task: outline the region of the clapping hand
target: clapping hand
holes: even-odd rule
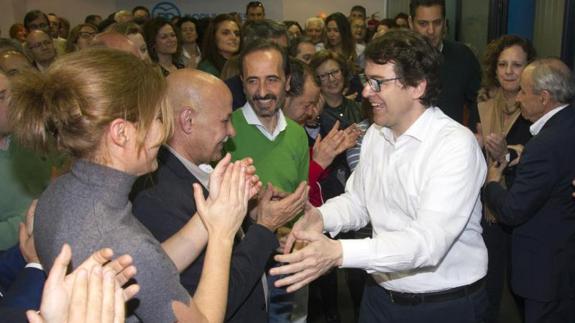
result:
[[[93,254],[70,274],[66,276],[66,271],[71,260],[72,252],[69,246],[65,244],[56,259],[47,279],[44,289],[39,313],[32,311],[27,312],[28,320],[32,323],[99,322],[110,323],[119,323],[125,321],[125,302],[133,297],[139,290],[139,286],[134,284],[122,289],[123,284],[136,275],[136,269],[132,264],[132,257],[124,255],[111,261],[113,254],[111,249],[101,249]]]
[[[210,177],[210,193],[207,199],[204,198],[201,186],[198,183],[194,184],[194,196],[198,213],[210,237],[216,236],[225,239],[232,239],[238,230],[247,212],[247,205],[251,188],[251,183],[246,177],[246,168],[241,161],[230,163],[228,154],[218,165]],[[221,180],[214,180],[214,176],[221,177]],[[222,174],[222,168],[225,164],[225,169]]]
[[[336,156],[348,149],[352,147],[357,143],[357,138],[362,134],[355,124],[350,126],[344,130],[339,130],[340,123],[338,119],[332,128],[323,140],[320,134],[317,137],[313,147],[313,160],[323,168],[327,168],[333,161]]]

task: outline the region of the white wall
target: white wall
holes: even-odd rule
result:
[[[120,9],[130,9],[137,5],[146,5],[151,9],[161,2],[168,2],[178,8],[182,14],[212,14],[237,11],[243,14],[245,10],[245,6],[250,0],[210,0],[176,1],[168,0],[164,1],[148,0],[0,0],[0,12],[2,16],[0,23],[3,37],[8,37],[9,27],[16,22],[21,22],[26,12],[33,9],[39,9],[46,12],[53,12],[70,20],[72,27],[79,23],[83,22],[84,17],[89,14],[98,14],[104,17],[113,12]],[[366,7],[369,15],[376,12],[380,18],[386,17],[387,0],[262,0],[266,9],[266,17],[277,20],[295,20],[303,24],[308,17],[323,13],[327,15],[333,12],[340,11],[347,15],[351,7],[356,4]]]

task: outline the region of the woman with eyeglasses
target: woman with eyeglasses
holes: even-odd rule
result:
[[[350,72],[345,58],[336,52],[328,50],[322,50],[314,54],[310,62],[310,66],[319,84],[324,103],[322,112],[319,117],[319,127],[323,139],[339,120],[339,129],[345,129],[358,123],[364,119],[359,106],[357,102],[351,100],[344,96],[344,91],[348,84]],[[322,181],[322,195],[325,201],[344,192],[345,183],[351,172],[346,159],[346,152],[342,152],[334,158]],[[340,319],[337,307],[337,277],[334,270],[310,285],[311,293],[315,294],[314,290],[319,290],[322,300],[326,321]]]
[[[213,75],[219,78],[225,64],[231,57],[239,52],[241,41],[240,32],[240,28],[234,17],[228,14],[220,14],[211,21],[205,33],[202,50],[203,59],[198,65],[198,69]]]
[[[180,35],[171,23],[167,20],[159,16],[148,21],[144,24],[143,31],[144,36],[148,49],[148,53],[152,61],[160,66],[162,72],[165,76],[178,69],[185,67],[178,62],[182,50]]]
[[[357,102],[351,100],[344,96],[344,91],[347,86],[350,75],[349,71],[348,64],[342,56],[335,52],[327,50],[322,50],[314,55],[310,62],[310,65],[320,86],[322,96],[325,102],[323,111],[320,117],[320,127],[322,135],[327,134],[334,125],[336,120],[340,120],[340,128],[346,128],[354,123],[358,123],[364,119]]]
[[[83,23],[74,27],[71,31],[69,36],[66,41],[66,53],[69,53],[87,48],[89,47],[94,37],[98,32],[97,27],[91,24],[87,23]]]

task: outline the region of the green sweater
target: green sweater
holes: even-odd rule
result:
[[[22,147],[12,140],[7,150],[0,150],[0,250],[6,249],[12,246],[18,242],[18,224],[24,221],[24,216],[32,199],[37,198],[47,186],[50,180],[52,168],[52,164],[48,158],[42,158]]]
[[[253,159],[257,174],[264,185],[270,182],[276,187],[286,192],[293,192],[301,182],[307,180],[309,164],[309,157],[307,136],[304,129],[293,121],[286,118],[287,127],[272,141],[265,137],[255,125],[248,124],[241,108],[232,113],[232,122],[237,134],[226,143],[225,150],[231,153],[233,161],[248,157]]]

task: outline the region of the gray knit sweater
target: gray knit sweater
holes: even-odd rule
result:
[[[100,165],[81,160],[75,163],[70,173],[62,176],[49,186],[40,198],[36,212],[34,229],[36,248],[42,264],[46,270],[50,269],[63,244],[68,243],[72,248],[72,267],[76,266],[98,249],[105,247],[111,247],[116,255],[128,254],[133,257],[137,270],[136,280],[142,289],[136,296],[135,307],[135,314],[142,322],[175,322],[171,307],[171,300],[178,300],[189,303],[189,295],[179,282],[179,276],[174,264],[151,234],[132,214],[132,206],[128,199],[128,195],[136,178],[128,174]],[[134,321],[136,317],[130,317],[130,321]]]

